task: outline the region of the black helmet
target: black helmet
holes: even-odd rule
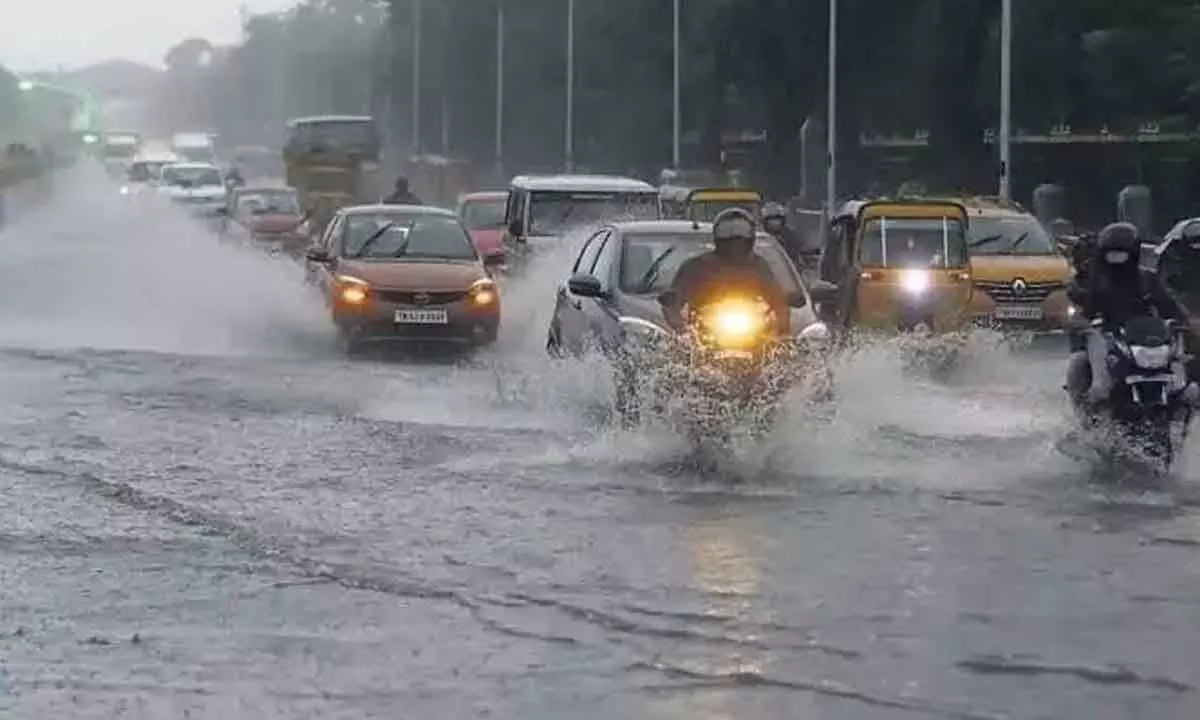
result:
[[[782,220],[786,221],[787,216],[787,212],[783,205],[777,202],[768,202],[762,207],[761,216],[764,221],[774,219]]]
[[[403,192],[409,190],[409,180],[404,176],[402,175],[396,178],[395,185],[394,184],[395,189]]]
[[[1139,259],[1141,246],[1138,228],[1131,223],[1125,222],[1111,223],[1103,228],[1098,235],[1096,242],[1096,249],[1099,256],[1106,263],[1112,265],[1137,265]]]

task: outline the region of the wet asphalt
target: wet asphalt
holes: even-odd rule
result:
[[[605,375],[596,364],[553,364],[540,351],[556,267],[506,288],[505,336],[499,345],[468,357],[348,360],[338,357],[319,304],[301,285],[296,268],[219,242],[169,207],[119,196],[112,184],[85,168],[59,179],[55,198],[0,235],[0,660],[0,716],[14,718],[649,718],[653,719],[1200,718],[1200,524],[1196,524],[1200,465],[1175,486],[1147,494],[1094,483],[1087,469],[1054,450],[1066,424],[1057,356],[1013,351],[980,338],[954,381],[937,383],[902,375],[893,351],[876,347],[838,360],[838,402],[831,413],[795,403],[768,444],[737,448],[718,471],[697,469],[684,442],[665,429],[619,431],[608,420]]]

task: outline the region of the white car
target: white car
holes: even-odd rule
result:
[[[225,205],[227,193],[220,168],[216,164],[206,163],[177,163],[163,166],[158,184],[159,193],[198,215],[216,216]]]
[[[134,158],[127,173],[127,177],[121,187],[121,194],[129,196],[139,195],[159,184],[163,168],[169,165],[174,165],[182,162],[181,158],[169,151],[143,151]]]

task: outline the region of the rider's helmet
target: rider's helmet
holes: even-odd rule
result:
[[[712,230],[715,249],[718,254],[730,258],[746,258],[752,253],[756,234],[756,224],[754,218],[744,209],[735,207],[724,210],[714,218]]]
[[[1109,224],[1101,230],[1097,237],[1096,244],[1097,257],[1106,265],[1113,268],[1137,268],[1141,250],[1140,234],[1136,226],[1127,222],[1119,222]]]
[[[406,176],[401,175],[395,180],[394,189],[401,193],[405,193],[409,191],[409,181]]]
[[[787,211],[779,202],[768,202],[763,207],[761,211],[761,216],[763,225],[768,231],[775,232],[781,230],[786,226],[787,218]]]

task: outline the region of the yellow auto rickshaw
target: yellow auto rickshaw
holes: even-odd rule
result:
[[[969,329],[971,322],[972,277],[967,239],[968,214],[964,206],[956,202],[915,199],[855,201],[846,204],[832,219],[831,230],[821,264],[821,278],[839,286],[839,299],[835,312],[826,314],[844,328],[891,332],[947,333]]]
[[[686,219],[701,222],[710,222],[723,210],[733,207],[739,207],[748,211],[756,218],[760,215],[763,203],[762,194],[752,189],[732,187],[697,188],[674,186],[663,186],[660,190],[660,200],[664,218]]]

